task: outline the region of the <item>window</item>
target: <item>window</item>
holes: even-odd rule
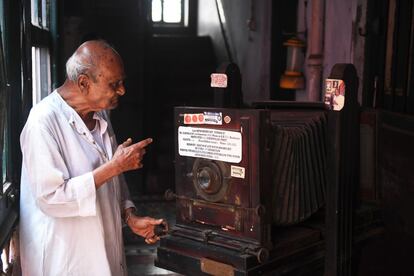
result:
[[[197,15],[197,8],[198,0],[147,0],[148,17],[150,30],[153,34],[180,35],[196,35]]]
[[[3,32],[1,32],[0,47],[0,152],[2,183],[2,187],[0,190],[0,195],[6,194],[10,186],[9,164],[10,159],[9,154],[10,153],[9,146],[9,134],[8,121],[10,109],[9,106],[9,91],[7,82],[6,71],[6,63],[4,50],[3,43]],[[4,24],[1,25],[4,26]]]
[[[158,26],[162,26],[166,27],[171,26],[177,26],[188,27],[188,0],[151,0],[151,17],[153,25]]]
[[[56,20],[57,0],[27,0],[23,1],[9,0],[0,0],[0,165],[2,184],[0,188],[0,249],[4,249],[0,261],[0,274],[10,274],[10,270],[13,260],[5,258],[6,252],[10,245],[10,239],[18,221],[19,188],[21,161],[21,153],[19,139],[20,133],[32,104],[37,102],[50,92],[53,74],[51,74],[52,62],[50,49],[55,41]]]
[[[50,0],[31,0],[31,21],[32,25],[40,28],[49,30],[50,24]]]
[[[21,67],[22,63],[21,54],[20,32],[21,8],[20,1],[4,0],[0,0],[0,162],[1,168],[0,207],[0,249],[9,247],[8,242],[18,220],[18,194],[20,174],[18,162],[20,149],[19,150],[18,135],[20,128],[21,103],[22,73]],[[8,268],[11,261],[4,258],[6,255],[3,250],[1,261],[2,261],[0,274],[6,274]]]
[[[37,103],[51,92],[51,75],[49,43],[51,34],[50,33],[50,0],[31,0],[31,13],[32,35],[31,60],[32,78],[32,102],[34,106]]]
[[[8,197],[16,194],[18,181],[16,177],[17,171],[12,164],[15,157],[15,153],[18,149],[18,145],[12,142],[16,134],[15,119],[14,113],[18,113],[20,110],[13,110],[15,100],[12,98],[19,98],[21,89],[21,79],[19,53],[20,46],[18,45],[19,41],[18,21],[19,17],[11,17],[9,12],[18,10],[18,5],[11,1],[0,0],[0,93],[0,157],[2,186],[0,189],[0,219],[4,216],[4,212],[10,212],[10,206]],[[15,72],[20,72],[16,78]],[[0,220],[0,228],[2,227],[2,221]],[[0,243],[2,238],[0,235]],[[11,93],[12,91],[17,93]]]

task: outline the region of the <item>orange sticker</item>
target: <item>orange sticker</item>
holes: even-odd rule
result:
[[[191,123],[191,115],[187,114],[185,114],[184,119],[184,123],[187,124]]]
[[[198,121],[203,122],[204,122],[204,114],[199,114],[198,117]]]

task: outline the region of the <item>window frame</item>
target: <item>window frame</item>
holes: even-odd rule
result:
[[[20,34],[22,15],[22,7],[20,1],[6,0],[0,0],[0,11],[2,19],[0,23],[1,27],[1,61],[0,59],[2,90],[0,96],[3,103],[2,116],[3,121],[0,132],[1,136],[1,147],[2,185],[0,192],[0,248],[4,247],[11,234],[18,219],[18,198],[20,178],[20,165],[21,161],[19,143],[17,143],[20,130],[21,102],[22,87]],[[6,139],[7,147],[4,153],[5,139]],[[5,178],[2,177],[5,173]]]

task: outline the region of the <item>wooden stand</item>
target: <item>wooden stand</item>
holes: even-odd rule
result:
[[[324,243],[321,236],[321,231],[305,227],[294,226],[283,229],[279,229],[274,233],[276,246],[270,253],[268,260],[264,263],[259,263],[256,257],[252,255],[224,248],[220,246],[212,245],[207,242],[201,242],[193,240],[187,237],[180,237],[173,234],[161,240],[161,244],[157,251],[156,266],[187,275],[220,275],[224,276],[239,275],[264,275],[268,273],[271,275],[322,275],[324,258]]]

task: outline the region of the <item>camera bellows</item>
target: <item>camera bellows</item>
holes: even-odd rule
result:
[[[277,225],[289,225],[298,223],[308,218],[318,210],[325,203],[326,171],[326,160],[325,137],[326,118],[324,113],[314,113],[302,113],[301,116],[286,116],[286,113],[272,114],[273,141],[272,142],[272,189],[273,223]]]

